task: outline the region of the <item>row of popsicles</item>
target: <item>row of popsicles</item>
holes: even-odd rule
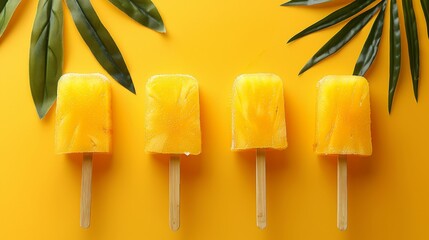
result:
[[[146,85],[145,151],[171,155],[169,171],[170,224],[171,230],[178,230],[180,223],[180,155],[199,154],[201,150],[201,139],[199,93],[197,80],[190,75],[157,75],[150,78]],[[85,228],[89,227],[90,221],[92,161],[92,154],[98,152],[105,153],[110,152],[112,143],[111,104],[111,93],[109,80],[101,74],[66,74],[59,80],[56,116],[55,144],[57,153],[83,153],[82,171],[81,226]],[[314,149],[317,154],[338,156],[338,176],[337,225],[340,230],[347,229],[347,155],[371,155],[372,149],[370,123],[370,106],[368,82],[365,78],[356,76],[327,76],[318,82],[315,143]],[[257,226],[262,229],[266,227],[266,202],[265,149],[286,149],[287,143],[283,88],[282,80],[274,74],[262,73],[241,75],[234,81],[232,104],[232,150],[256,149],[256,216]]]

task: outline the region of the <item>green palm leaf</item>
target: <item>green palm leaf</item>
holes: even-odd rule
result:
[[[401,66],[401,38],[400,21],[398,13],[398,9],[397,0],[391,0],[390,9],[390,38],[389,77],[388,100],[388,111],[391,112],[394,96],[399,78]],[[418,88],[420,77],[420,59],[417,23],[412,0],[402,0],[402,4],[404,17],[406,35],[408,46],[408,50],[410,69],[413,86],[413,90],[416,101],[418,100]],[[378,5],[383,3],[383,7],[377,17],[366,40],[354,69],[353,75],[365,75],[373,63],[378,53],[379,46],[383,29],[384,16],[387,0],[379,0]],[[359,31],[361,27],[350,25],[356,18],[348,23],[345,27],[323,46],[303,68],[299,74],[301,74],[320,61],[336,52],[354,36],[354,31]],[[289,42],[306,35],[332,25],[349,17],[356,13],[370,4],[367,0],[356,0],[355,1],[331,14],[307,28],[293,37]],[[420,0],[426,23],[427,33],[429,38],[429,0]],[[345,28],[352,28],[353,32],[348,32]],[[332,17],[335,13],[338,18]],[[349,12],[343,10],[348,8]]]
[[[20,4],[21,0],[4,0],[0,1],[0,37],[2,36],[8,25],[8,24],[14,13],[19,4]]]
[[[369,21],[381,8],[383,2],[380,2],[374,7],[354,18],[349,22],[336,34],[310,59],[302,69],[299,74],[301,74],[319,62],[328,57],[339,50],[355,36]]]
[[[51,108],[57,97],[57,89],[58,81],[63,71],[63,8],[61,0],[39,0],[31,36],[29,63],[29,76],[31,93],[39,117],[43,118]],[[71,13],[75,24],[80,34],[92,53],[100,64],[114,79],[131,92],[135,94],[135,88],[126,64],[120,51],[110,34],[101,22],[89,0],[65,0],[68,7]],[[120,10],[136,21],[145,26],[156,31],[164,33],[165,27],[162,19],[156,7],[151,0],[108,0]],[[3,35],[21,0],[0,0],[0,38]],[[318,1],[328,1],[326,0],[315,0]]]
[[[417,28],[416,21],[412,0],[404,0],[402,1],[405,23],[406,33],[408,45],[408,50],[410,62],[410,66],[412,78],[414,94],[416,100],[418,100],[418,94],[419,72],[419,45]]]
[[[79,32],[91,51],[98,61],[114,79],[127,89],[133,93],[135,93],[135,89],[129,72],[122,55],[113,39],[98,17],[89,0],[65,0],[72,14],[73,19]]]
[[[141,24],[154,30],[162,33],[166,32],[164,24],[162,19],[157,9],[151,0],[108,0],[113,4],[119,9],[135,20]]]
[[[384,0],[382,8],[377,17],[372,27],[368,37],[363,47],[354,69],[354,75],[358,75],[363,76],[371,66],[378,52],[380,42],[383,30],[385,10],[388,1]]]
[[[315,5],[332,1],[333,0],[292,0],[282,4],[281,6],[306,6]]]
[[[354,15],[359,12],[373,2],[375,0],[357,0],[332,13],[326,17],[305,29],[294,36],[288,41],[288,43],[305,36],[314,32],[318,31],[336,24]]]
[[[389,79],[388,103],[388,108],[389,114],[391,111],[394,95],[399,77],[400,70],[401,64],[401,35],[399,18],[398,13],[398,8],[396,0],[391,0],[390,13],[390,56]]]
[[[32,95],[39,117],[43,118],[56,100],[58,80],[62,74],[63,60],[63,17],[62,2],[55,0],[40,0],[38,6],[35,21],[33,27],[31,38],[30,53],[30,85]]]

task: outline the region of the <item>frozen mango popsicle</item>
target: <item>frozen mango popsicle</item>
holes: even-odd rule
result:
[[[169,75],[160,75],[154,76],[147,81],[146,90],[146,151],[155,153],[174,154],[191,154],[196,155],[200,154],[201,150],[200,110],[199,105],[199,96],[198,83],[196,79],[188,75],[173,74]]]
[[[338,184],[337,189],[338,193],[337,206],[337,225],[340,230],[347,230],[347,155],[360,155],[367,156],[372,154],[372,149],[370,119],[370,101],[368,81],[364,78],[359,76],[327,76],[318,82],[318,91],[316,117],[316,123],[315,142],[314,147],[317,154],[338,156],[338,170],[337,175]]]
[[[276,75],[268,73],[260,73],[256,74],[243,74],[236,78],[233,86],[232,109],[232,151],[243,150],[256,149],[257,153],[256,162],[256,212],[257,226],[262,229],[266,227],[266,204],[265,149],[285,149],[287,145],[285,114],[284,106],[283,85],[282,80]]]
[[[197,80],[191,76],[178,74],[172,74],[168,75],[157,75],[150,78],[146,85],[146,152],[167,154],[171,155],[169,171],[170,177],[169,187],[170,189],[170,228],[174,231],[178,230],[180,223],[180,160],[179,155],[183,154],[187,155],[191,154],[196,155],[200,154],[201,150],[200,108],[199,105],[199,92]]]
[[[85,228],[89,227],[90,223],[91,189],[92,167],[92,154],[96,152],[103,153],[108,153],[111,149],[111,131],[112,127],[111,118],[111,92],[109,80],[104,76],[100,74],[78,74],[72,73],[63,75],[59,80],[57,94],[56,117],[55,146],[57,154],[66,153],[83,153],[84,157],[82,164],[82,184],[81,207],[81,226]]]
[[[287,145],[285,115],[284,107],[283,86],[282,80],[277,76],[273,74],[243,74],[236,79],[234,83],[233,90],[232,123],[232,150],[261,149],[265,148],[278,149],[285,149]]]

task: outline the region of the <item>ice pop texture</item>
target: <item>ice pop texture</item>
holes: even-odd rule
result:
[[[56,122],[55,141],[56,153],[94,152],[110,152],[111,148],[111,130],[112,126],[111,119],[111,90],[109,80],[104,76],[100,74],[76,74],[66,74],[61,77],[58,84],[58,92],[56,112]]]
[[[370,120],[370,102],[368,81],[364,78],[359,76],[328,76],[319,81],[318,86],[317,108],[316,117],[315,150],[317,154],[361,155],[372,155],[372,150]]]
[[[260,74],[245,74],[238,76],[233,85],[232,110],[232,150],[239,150],[263,148],[282,149],[287,147],[286,127],[285,118],[283,88],[282,80],[277,75],[265,73]]]
[[[155,153],[174,154],[191,154],[196,155],[201,152],[200,108],[199,105],[199,92],[197,80],[190,75],[172,74],[170,75],[157,75],[150,78],[146,85],[146,151]]]

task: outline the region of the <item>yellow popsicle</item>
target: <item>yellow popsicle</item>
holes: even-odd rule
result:
[[[157,75],[150,78],[146,85],[146,151],[156,153],[171,154],[169,166],[169,214],[170,228],[174,231],[178,231],[180,224],[180,161],[179,154],[192,155],[200,154],[201,150],[200,108],[199,105],[199,92],[197,80],[191,76],[178,74],[172,74],[168,75]]]
[[[260,74],[244,74],[240,76],[235,80],[233,88],[232,107],[232,150],[239,150],[264,148],[283,149],[287,147],[286,129],[284,105],[283,86],[282,80],[276,75],[265,73]]]
[[[260,73],[256,74],[245,74],[238,76],[233,85],[232,108],[232,150],[239,150],[256,149],[256,224],[260,229],[264,229],[267,225],[266,210],[266,172],[265,149],[283,149],[287,147],[286,128],[284,104],[283,87],[282,80],[276,75],[268,73]]]
[[[110,152],[111,148],[111,130],[112,126],[111,119],[111,92],[109,80],[104,76],[100,74],[65,74],[60,79],[58,85],[58,92],[56,112],[56,119],[55,144],[57,153],[96,152]]]
[[[370,120],[370,102],[368,81],[365,78],[357,76],[328,76],[319,81],[318,86],[318,91],[316,119],[315,150],[317,154],[372,155],[372,150]]]
[[[359,76],[327,76],[318,82],[318,91],[316,117],[316,123],[315,142],[314,147],[317,154],[330,155],[337,155],[338,159],[337,170],[337,228],[343,231],[348,228],[347,178],[347,155],[372,155],[372,149],[370,119],[370,102],[368,81],[364,78]]]
[[[157,75],[150,78],[146,85],[146,151],[155,153],[174,154],[191,154],[196,155],[201,152],[200,108],[199,105],[199,93],[197,80],[190,75],[172,74],[170,75]]]
[[[93,153],[98,152],[110,152],[111,148],[111,90],[109,80],[104,76],[100,74],[66,74],[61,77],[58,84],[57,95],[56,118],[55,147],[57,153],[83,153],[82,170],[81,201],[81,214],[80,225],[84,228],[88,228],[90,224],[91,208],[92,169],[92,161]]]

